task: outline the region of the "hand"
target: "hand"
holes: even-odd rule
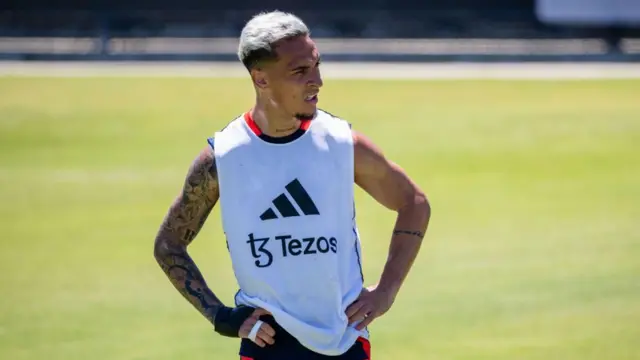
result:
[[[270,314],[268,311],[261,308],[257,308],[252,314],[249,318],[247,318],[241,326],[238,333],[240,338],[249,338],[249,335],[254,326],[259,319],[260,316]],[[275,336],[275,331],[270,325],[266,323],[262,323],[260,328],[256,336],[255,342],[259,347],[264,347],[268,344],[272,345],[275,341],[273,337]]]
[[[372,322],[376,318],[386,313],[390,308],[393,302],[393,297],[388,293],[380,289],[376,285],[363,289],[359,296],[346,310],[346,314],[349,319],[349,324],[361,321],[356,328],[358,330],[362,330]]]

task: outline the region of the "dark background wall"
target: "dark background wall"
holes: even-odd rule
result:
[[[266,8],[264,0],[114,0],[110,1],[52,0],[5,0],[0,3],[0,58],[21,56],[27,59],[31,54],[13,46],[17,38],[25,40],[34,37],[96,38],[100,42],[93,48],[104,57],[109,54],[109,39],[144,38],[152,37],[210,39],[237,38],[244,23],[254,14],[260,11],[277,9],[296,13],[308,23],[316,38],[355,38],[454,39],[458,41],[468,39],[518,39],[523,41],[541,39],[597,39],[603,42],[610,59],[628,59],[624,39],[640,39],[640,28],[634,24],[616,25],[590,24],[550,24],[542,22],[536,17],[535,0],[352,0],[327,0],[312,2],[302,2],[298,0],[273,0]],[[14,43],[6,42],[9,37]],[[195,50],[193,58],[198,58]]]

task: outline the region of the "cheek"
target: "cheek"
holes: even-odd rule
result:
[[[279,101],[284,102],[298,102],[302,99],[305,89],[304,85],[300,83],[297,79],[292,79],[280,82],[274,85],[272,89],[272,93],[273,97]]]
[[[290,83],[286,85],[283,89],[282,95],[287,99],[292,101],[301,99],[305,88],[296,83]]]

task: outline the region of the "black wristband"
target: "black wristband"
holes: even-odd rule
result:
[[[238,338],[240,328],[246,319],[249,318],[255,309],[251,307],[241,305],[235,308],[223,307],[217,311],[214,322],[214,330],[218,333],[224,336]]]

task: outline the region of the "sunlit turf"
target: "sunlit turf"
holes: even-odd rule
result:
[[[640,359],[640,205],[640,81],[539,82],[489,81],[330,81],[321,92],[319,106],[352,122],[354,128],[368,135],[427,192],[434,212],[422,252],[391,311],[371,326],[374,359],[516,359],[609,360]],[[207,137],[251,106],[254,96],[248,80],[198,79],[88,79],[4,78],[0,80],[0,244],[0,359],[237,359],[237,341],[215,335],[208,323],[174,290],[152,258],[153,237],[190,164]],[[236,290],[217,209],[190,250],[215,293],[229,303]],[[357,215],[363,242],[364,273],[367,283],[375,283],[384,263],[394,215],[357,190]]]

